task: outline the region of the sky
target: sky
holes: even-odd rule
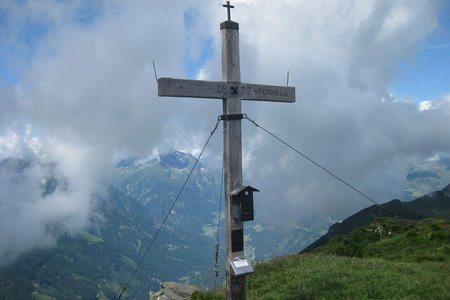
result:
[[[422,41],[413,55],[404,58],[396,67],[395,79],[392,85],[392,93],[399,96],[410,97],[416,101],[433,100],[448,94],[450,83],[450,78],[448,68],[450,65],[450,24],[450,3],[445,1],[438,15],[438,27]]]
[[[0,264],[9,262],[30,248],[54,245],[59,231],[71,233],[89,227],[89,219],[97,210],[93,195],[101,194],[116,161],[128,156],[154,157],[177,149],[198,154],[222,110],[222,104],[215,100],[158,98],[153,65],[155,61],[157,76],[211,80],[221,80],[220,37],[219,24],[227,18],[221,1],[140,0],[132,1],[31,1],[1,0],[0,5],[0,158],[35,158],[44,163],[32,165],[19,175],[5,168],[0,173]],[[379,202],[384,202],[401,195],[401,188],[410,167],[419,161],[449,155],[450,101],[450,6],[448,1],[430,0],[334,0],[233,1],[232,19],[240,24],[241,81],[261,84],[284,85],[289,70],[291,85],[296,87],[298,101],[294,103],[243,102],[243,112]],[[250,124],[243,122],[244,182],[261,190],[256,199],[257,218],[264,224],[280,226],[289,221],[300,221],[319,214],[345,216],[371,204]],[[41,180],[53,173],[65,179],[66,184],[50,195],[43,195],[40,189]],[[204,155],[215,157],[222,156],[222,136],[217,133]]]

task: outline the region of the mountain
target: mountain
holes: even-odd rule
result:
[[[129,161],[120,165],[115,185],[108,186],[106,194],[97,195],[93,202],[97,204],[96,210],[92,213],[90,228],[72,235],[60,234],[56,247],[45,249],[35,249],[22,255],[12,264],[0,270],[0,298],[30,299],[32,297],[48,297],[60,299],[91,298],[109,299],[116,298],[122,287],[129,279],[138,265],[143,263],[126,290],[127,297],[134,294],[148,295],[148,291],[157,287],[161,280],[192,282],[204,285],[211,284],[215,241],[214,236],[205,235],[204,226],[214,222],[219,184],[218,180],[199,164],[171,213],[163,229],[148,252],[147,256],[142,260],[164,217],[171,206],[195,159],[189,155],[177,152],[148,162]],[[13,168],[20,175],[20,166],[26,167],[28,163],[19,160],[4,163]],[[47,189],[46,193],[51,193],[51,189]]]
[[[426,218],[439,218],[450,219],[450,183],[443,190],[434,192],[418,198],[409,202],[402,202],[397,199],[391,201],[380,205],[374,205],[364,209],[340,222],[334,224],[329,228],[328,232],[316,241],[301,251],[303,253],[309,252],[318,247],[326,244],[334,237],[344,235],[349,233],[356,228],[370,224],[375,218],[386,217],[397,217],[405,219],[418,220]]]
[[[450,266],[450,220],[428,218],[420,220],[405,220],[394,218],[380,218],[365,226],[356,228],[348,234],[335,237],[326,245],[314,249],[311,253],[286,256],[258,263],[254,267],[255,272],[246,278],[246,298],[250,300],[257,299],[450,299],[450,277],[448,273]],[[216,293],[195,291],[191,299],[225,299],[225,294],[222,290]]]
[[[96,209],[91,213],[90,226],[84,230],[68,235],[62,227],[56,226],[59,238],[55,247],[42,249],[34,249],[23,254],[13,263],[0,269],[0,299],[45,299],[90,298],[107,299],[116,298],[138,265],[142,264],[125,291],[125,296],[148,295],[149,290],[157,290],[161,281],[172,281],[190,283],[204,287],[212,285],[213,277],[214,253],[219,215],[219,201],[223,202],[220,165],[217,161],[205,159],[198,164],[175,206],[170,209],[196,160],[192,155],[180,152],[175,152],[152,159],[130,158],[117,163],[115,178],[105,188],[106,192],[95,196]],[[328,227],[337,219],[329,216],[314,216],[303,222],[292,222],[284,228],[270,228],[257,220],[258,206],[256,196],[255,203],[256,221],[245,223],[245,241],[246,257],[252,260],[266,260],[276,256],[296,253],[327,232]],[[50,195],[71,185],[57,171],[57,166],[47,162],[41,183],[42,195]],[[21,181],[21,172],[38,162],[16,159],[0,160],[0,169],[14,170],[14,181]],[[410,207],[409,215],[422,218],[417,211],[436,210],[419,201]],[[223,275],[224,258],[223,210],[221,215],[220,244],[221,248],[219,264]],[[148,248],[159,227],[169,210],[170,214],[165,225],[152,246]],[[405,210],[398,200],[389,205],[393,210],[398,206]],[[436,211],[446,211],[441,207]]]
[[[255,264],[254,268],[255,272],[246,278],[246,298],[250,300],[255,299],[450,299],[450,277],[448,273],[450,266],[450,220],[430,218],[415,220],[396,218],[377,218],[367,225],[355,228],[349,233],[333,237],[327,244],[317,247],[309,253],[280,257]],[[226,299],[224,290],[217,292],[195,291],[190,299]],[[423,198],[414,205],[421,207],[428,203]],[[446,198],[450,197],[450,188],[443,191]],[[433,200],[439,200],[438,196]]]
[[[448,261],[444,262],[428,261],[419,263],[396,260],[388,260],[377,258],[357,258],[342,256],[318,254],[302,254],[280,257],[256,264],[254,268],[255,272],[246,278],[246,299],[253,300],[286,299],[290,300],[303,299],[450,299],[450,277],[448,273],[450,265]],[[214,294],[210,292],[194,292],[192,299],[225,299],[225,294],[222,290]],[[397,244],[394,248],[401,250],[402,245]]]
[[[213,282],[213,272],[219,204],[223,199],[220,188],[221,175],[220,169],[199,163],[171,212],[166,223],[145,257],[146,252],[161,223],[171,207],[196,160],[191,154],[176,152],[152,159],[131,158],[117,163],[117,174],[104,193],[95,196],[96,209],[91,213],[90,227],[69,236],[62,227],[55,247],[43,249],[34,249],[20,256],[14,263],[0,269],[0,299],[28,299],[32,298],[45,299],[91,298],[108,299],[116,298],[142,259],[142,264],[127,288],[124,296],[147,295],[150,290],[157,290],[161,281],[171,281],[191,283],[201,286],[211,286]],[[245,249],[248,258],[261,260],[289,253],[295,253],[324,233],[333,220],[323,216],[306,223],[294,223],[281,230],[267,227],[256,221],[245,223]],[[64,178],[56,174],[52,178],[49,174],[41,181],[43,193],[50,194],[55,191],[55,186],[66,186]],[[34,163],[18,160],[10,160],[2,163],[14,170],[18,181],[22,171]],[[221,217],[220,243],[221,247],[219,264],[223,275],[224,260],[223,211]]]
[[[82,231],[73,236],[63,235],[59,238],[57,247],[49,249],[35,249],[17,259],[13,264],[2,269],[0,275],[1,281],[0,298],[25,299],[44,297],[60,299],[92,298],[97,295],[100,299],[115,298],[122,284],[128,279],[137,263],[139,255],[143,251],[140,246],[140,241],[145,240],[154,233],[152,229],[156,224],[148,221],[143,206],[114,189],[109,189],[107,199],[98,199],[101,215],[93,216],[94,229],[87,231]],[[145,271],[136,275],[137,279],[133,284],[153,280]]]
[[[319,253],[362,258],[374,257],[383,259],[410,262],[436,261],[437,262],[450,262],[450,220],[446,219],[440,219],[428,218],[420,220],[410,220],[390,218],[378,218],[368,225],[353,229],[349,234],[335,237],[331,239],[328,243],[313,250],[314,253]]]

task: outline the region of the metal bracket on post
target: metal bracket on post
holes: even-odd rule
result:
[[[236,120],[242,120],[244,118],[244,114],[230,114],[228,115],[223,115],[219,116],[219,119],[223,121]]]

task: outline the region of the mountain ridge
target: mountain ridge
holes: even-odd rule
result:
[[[384,217],[394,217],[406,219],[419,220],[429,217],[450,219],[450,183],[443,189],[423,196],[408,202],[402,202],[397,199],[392,200],[386,203],[379,205],[373,205],[367,208],[363,209],[340,222],[334,224],[329,228],[328,232],[313,243],[304,249],[299,253],[306,253],[310,252],[316,248],[325,245],[334,237],[344,235],[350,233],[354,228],[365,226],[371,223],[375,218]]]
[[[69,235],[62,229],[56,244],[47,249],[33,249],[23,254],[12,264],[0,270],[0,299],[15,297],[20,299],[41,298],[90,298],[109,299],[116,298],[123,286],[127,282],[142,258],[163,219],[169,210],[196,159],[192,155],[175,153],[172,157],[155,158],[145,160],[133,158],[118,164],[116,179],[92,200],[97,205],[90,218],[90,227]],[[216,241],[219,201],[223,196],[220,191],[221,169],[212,170],[199,162],[158,237],[126,291],[127,296],[138,293],[143,295],[158,288],[161,281],[174,281],[210,287],[213,283],[214,252]],[[280,231],[265,227],[257,222],[249,222],[246,226],[245,244],[246,256],[250,259],[265,259],[278,255],[298,252],[302,244],[315,240],[318,232],[322,232],[332,220],[318,217],[309,223],[297,223]],[[220,234],[221,251],[219,257],[220,274],[224,273],[224,235]],[[46,190],[50,195],[55,191],[50,188]],[[224,233],[222,212],[221,233]],[[21,168],[15,168],[19,175]]]

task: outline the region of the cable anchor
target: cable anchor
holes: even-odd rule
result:
[[[219,116],[219,119],[223,121],[237,120],[241,120],[244,119],[245,114],[230,114],[228,115],[223,115]]]

